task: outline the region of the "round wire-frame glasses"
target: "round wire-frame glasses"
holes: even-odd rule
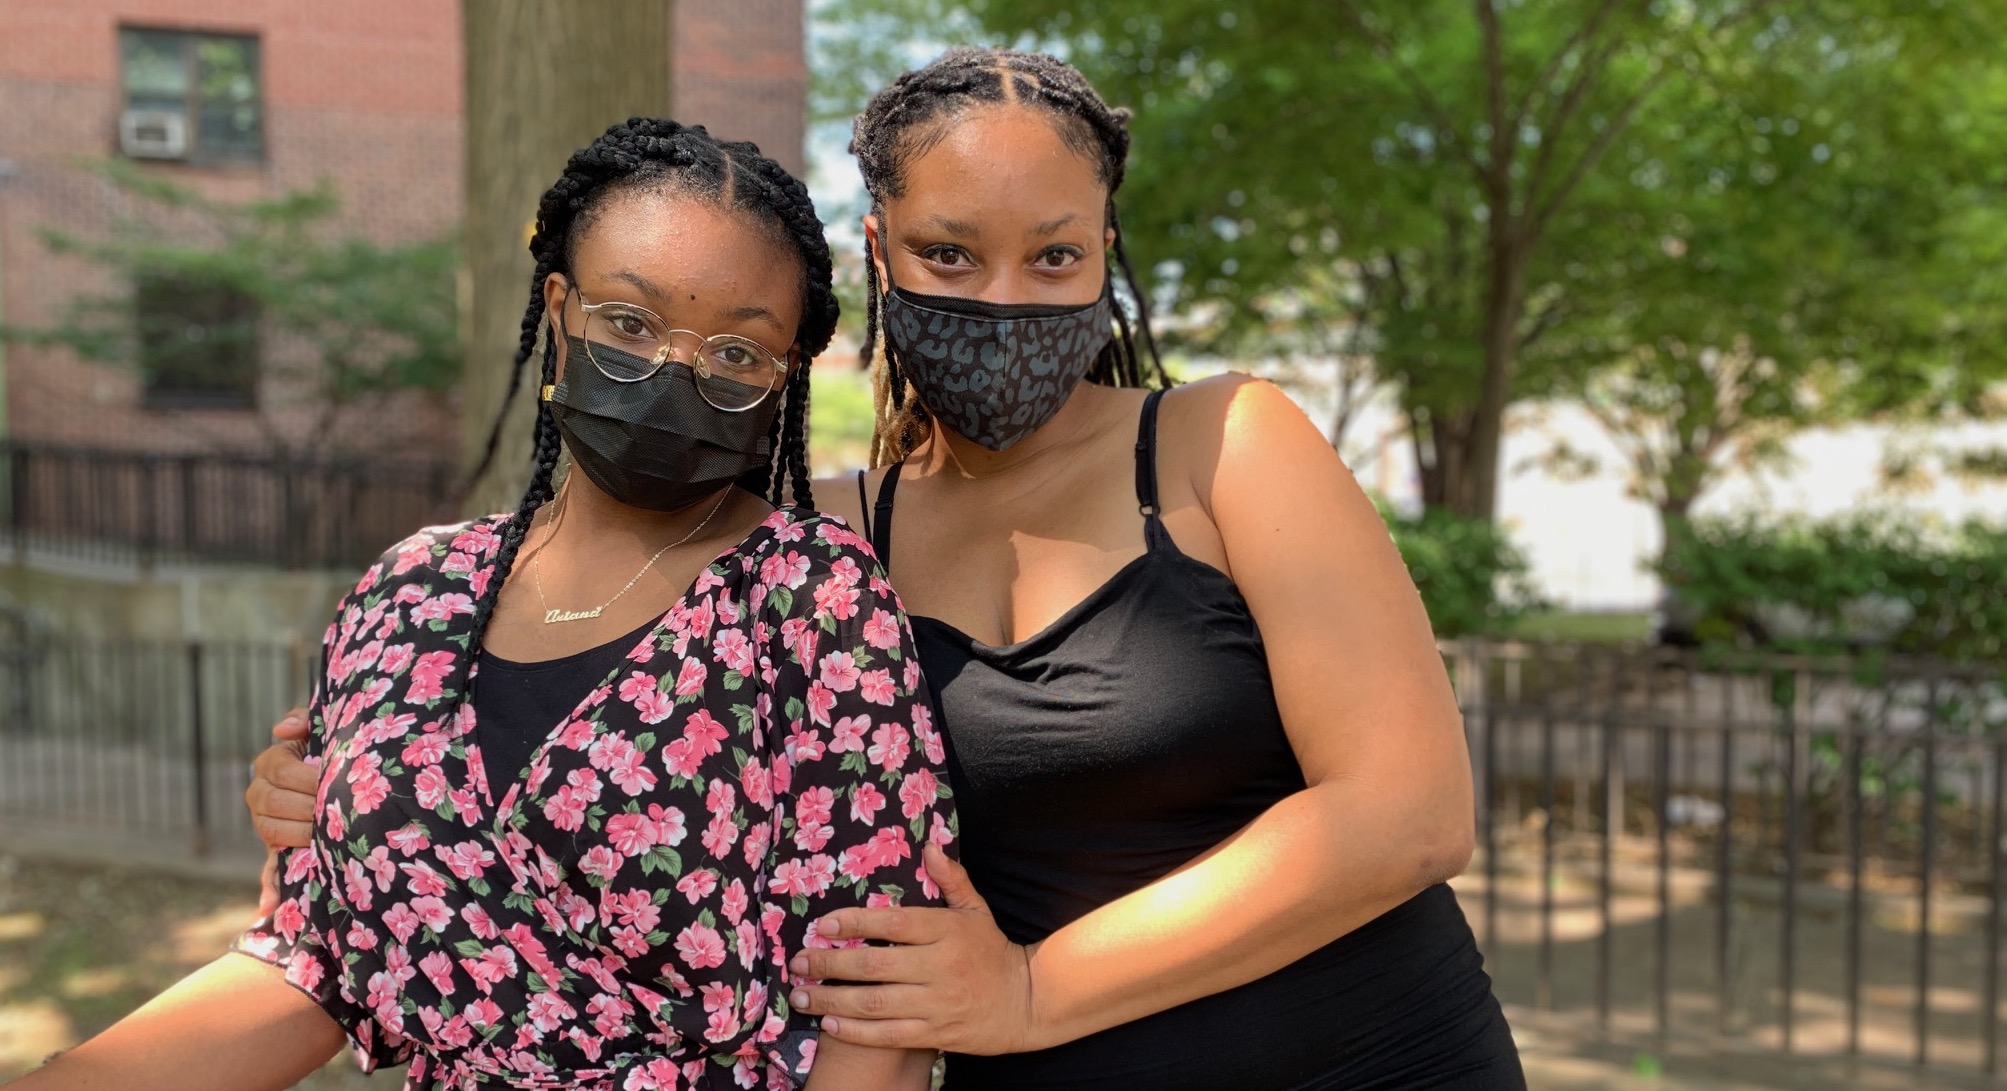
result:
[[[632,383],[650,379],[672,360],[691,369],[700,395],[712,406],[724,412],[744,412],[757,406],[780,385],[788,363],[751,339],[731,334],[704,336],[690,330],[673,328],[652,310],[615,300],[591,304],[578,292],[579,307],[585,318],[582,336],[590,361],[601,374],[615,382]],[[679,344],[696,346],[687,357],[676,354]]]

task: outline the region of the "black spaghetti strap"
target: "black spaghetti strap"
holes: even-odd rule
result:
[[[872,522],[869,539],[882,567],[889,572],[891,561],[891,533],[894,499],[903,466],[903,460],[889,466],[881,483],[875,507],[875,521]]]
[[[1161,520],[1155,459],[1159,402],[1166,391],[1160,389],[1151,392],[1146,398],[1141,414],[1136,447],[1136,490],[1140,511],[1145,517],[1146,542],[1151,550],[1176,547]]]
[[[856,474],[857,489],[859,496],[859,508],[862,534],[867,542],[871,541],[873,536],[872,525],[872,515],[865,482],[866,469],[859,469]]]

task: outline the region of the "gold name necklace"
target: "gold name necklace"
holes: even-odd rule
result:
[[[543,623],[550,624],[595,619],[628,592],[664,553],[691,540],[710,523],[731,493],[727,488],[721,492],[719,499],[705,519],[681,539],[659,549],[626,584],[609,599],[596,608],[584,611],[567,611],[550,608],[541,579],[541,563],[544,550],[540,547],[532,563],[533,576],[540,602],[545,608]],[[554,519],[551,532],[554,537],[569,502],[561,506]]]

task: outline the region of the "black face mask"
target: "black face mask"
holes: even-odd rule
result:
[[[670,512],[686,509],[769,464],[769,430],[781,399],[775,394],[746,412],[728,413],[709,404],[698,390],[693,371],[672,361],[647,380],[627,384],[607,378],[590,360],[582,338],[567,337],[567,373],[549,395],[555,423],[576,465],[593,483],[618,502],[650,510]],[[618,351],[596,343],[594,351],[602,354]]]
[[[1112,336],[1113,303],[1107,283],[1100,297],[1087,305],[999,304],[958,297],[923,295],[892,285],[887,261],[888,290],[883,301],[885,334],[922,403],[942,425],[987,449],[1002,452],[1042,427],[1060,410]]]

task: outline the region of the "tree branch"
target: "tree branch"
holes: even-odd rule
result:
[[[1530,86],[1515,113],[1515,120],[1522,119],[1534,111],[1536,99],[1542,98],[1567,57],[1586,42],[1595,36],[1604,20],[1626,0],[1602,0],[1598,7],[1575,33],[1569,37],[1551,57]]]
[[[1397,309],[1404,311],[1411,308],[1411,295],[1397,253],[1389,249],[1386,256],[1388,276],[1394,287]]]
[[[1529,175],[1526,190],[1528,208],[1532,207],[1535,198],[1546,184],[1553,161],[1566,131],[1588,96],[1590,90],[1604,73],[1621,42],[1615,39],[1592,48],[1577,75],[1571,82],[1552,121],[1541,125],[1541,146]]]
[[[1506,206],[1494,212],[1510,214],[1510,165],[1516,140],[1506,101],[1502,38],[1497,12],[1493,0],[1475,0],[1476,17],[1481,27],[1486,78],[1487,115],[1492,129],[1490,143],[1490,168],[1486,175],[1487,187],[1492,193],[1495,202],[1502,199]]]
[[[1674,65],[1667,63],[1647,80],[1621,109],[1616,118],[1576,162],[1554,191],[1544,199],[1527,219],[1524,243],[1529,246],[1537,242],[1556,212],[1591,169],[1598,164],[1626,128],[1640,106],[1674,72]],[[1528,197],[1530,203],[1537,194],[1529,188]]]
[[[1602,158],[1626,128],[1642,103],[1676,71],[1676,66],[1667,58],[1658,72],[1650,76],[1619,112],[1616,119],[1574,165],[1557,188],[1544,199],[1527,219],[1525,240],[1529,245],[1539,238],[1555,213],[1585,176]],[[1777,0],[1751,0],[1746,6],[1725,16],[1712,27],[1703,29],[1703,38],[1710,33],[1717,34],[1760,13],[1775,4]],[[1529,184],[1527,191],[1530,206],[1538,193],[1538,184]],[[1543,132],[1543,148],[1550,146]]]
[[[1430,115],[1454,152],[1481,179],[1485,173],[1485,166],[1464,143],[1459,126],[1452,115],[1429,89],[1427,84],[1411,66],[1400,60],[1393,42],[1387,35],[1373,27],[1352,2],[1340,3],[1340,9],[1380,55],[1391,64],[1425,111]]]
[[[1523,352],[1531,347],[1570,312],[1564,295],[1550,301],[1535,317],[1532,323],[1518,341],[1518,349]]]

